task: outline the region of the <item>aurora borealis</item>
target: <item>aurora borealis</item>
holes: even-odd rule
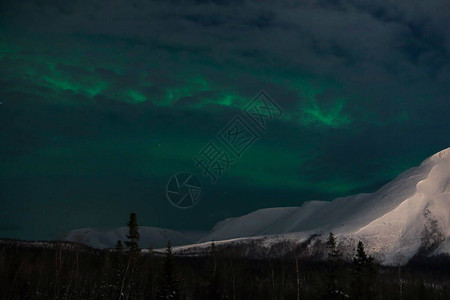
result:
[[[218,221],[265,207],[301,205],[306,200],[331,200],[336,197],[375,190],[408,168],[415,166],[428,156],[449,146],[450,80],[450,28],[448,24],[449,2],[444,0],[399,2],[384,0],[378,2],[325,0],[317,1],[72,1],[3,1],[0,5],[0,237],[32,239],[52,239],[68,230],[84,227],[117,227],[125,225],[129,211],[137,212],[140,224],[182,230],[207,230]],[[265,90],[284,110],[283,117],[270,123],[267,131],[215,185],[205,183],[204,195],[199,204],[188,210],[178,210],[169,204],[164,193],[166,181],[178,171],[198,172],[191,159],[261,90]]]

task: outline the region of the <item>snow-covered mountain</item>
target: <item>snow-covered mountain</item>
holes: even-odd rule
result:
[[[299,244],[314,234],[319,234],[319,239],[323,239],[332,231],[344,249],[353,249],[358,240],[362,240],[368,252],[377,257],[384,264],[390,265],[406,262],[420,250],[428,255],[446,253],[450,253],[450,147],[426,159],[420,166],[409,169],[374,193],[357,195],[339,198],[332,201],[309,201],[298,207],[289,207],[261,209],[244,216],[227,219],[216,224],[211,231],[197,240],[198,244],[176,247],[173,252],[188,252],[207,247],[212,239],[218,244],[242,243],[244,241],[259,239],[268,247],[281,240],[289,240]],[[70,232],[67,240],[73,240],[93,246],[111,247],[119,239],[123,239],[126,233],[126,227],[105,233],[93,231],[79,230]],[[164,245],[169,238],[180,245],[192,243],[192,239],[187,238],[182,234],[173,231],[144,227],[141,231],[141,246],[145,247],[145,244]]]
[[[258,210],[247,215],[236,218],[230,218],[218,223],[208,234],[201,238],[199,242],[226,240],[245,237],[266,236],[278,239],[281,233],[285,239],[304,240],[312,234],[333,232],[341,243],[354,243],[359,240],[364,241],[368,251],[380,258],[384,264],[394,264],[407,261],[422,248],[432,252],[427,254],[450,253],[450,147],[428,158],[419,166],[406,171],[374,193],[338,198],[332,201],[309,201],[298,207],[271,208]]]
[[[118,240],[122,240],[122,243],[127,240],[128,228],[126,227],[110,230],[102,230],[87,228],[73,230],[64,235],[61,239],[65,241],[71,241],[83,244],[96,248],[114,248]],[[201,233],[189,232],[180,232],[162,228],[141,226],[139,229],[140,236],[139,245],[142,248],[161,248],[166,246],[168,241],[170,240],[172,245],[184,245],[194,243],[201,235]]]

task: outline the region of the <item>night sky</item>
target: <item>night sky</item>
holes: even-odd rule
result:
[[[412,1],[345,1],[333,0],[311,1],[143,1],[0,1],[0,237],[28,239],[52,239],[70,230],[84,227],[109,228],[125,226],[130,212],[137,212],[139,224],[181,230],[207,230],[219,220],[244,214],[260,208],[280,206],[298,206],[308,200],[331,200],[339,196],[374,191],[406,169],[417,165],[428,156],[449,146],[450,84],[450,2],[446,0]],[[267,131],[213,184],[192,159],[261,91],[265,90],[284,111],[283,116],[267,122]],[[171,205],[165,195],[166,182],[177,172],[195,172],[204,186],[203,197],[195,207],[183,210]]]

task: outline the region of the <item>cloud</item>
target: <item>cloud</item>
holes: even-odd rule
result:
[[[148,98],[156,104],[184,105],[207,101],[211,93],[198,93],[203,87],[186,79],[193,75],[205,79],[215,89],[236,89],[248,97],[255,92],[257,86],[277,85],[289,89],[283,81],[286,76],[290,81],[319,78],[315,84],[319,88],[330,79],[343,87],[340,97],[347,97],[339,122],[346,124],[346,118],[359,119],[360,113],[354,111],[355,105],[375,115],[359,121],[369,121],[375,118],[387,123],[412,108],[399,99],[418,94],[428,97],[430,92],[448,90],[445,84],[449,67],[449,32],[444,12],[448,5],[445,1],[435,1],[426,5],[419,3],[404,5],[388,1],[374,3],[362,1],[234,1],[225,3],[216,1],[116,1],[105,3],[100,1],[61,3],[49,1],[34,1],[20,6],[9,1],[4,15],[10,27],[26,28],[37,34],[50,36],[50,43],[57,43],[57,47],[40,49],[46,57],[53,59],[62,55],[58,50],[64,43],[71,44],[79,42],[87,48],[77,47],[75,60],[82,60],[80,65],[70,61],[57,63],[55,71],[62,77],[49,76],[43,79],[48,87],[60,86],[76,92],[83,91],[90,94],[107,93],[131,101],[144,101]],[[297,102],[307,103],[302,90],[296,89]],[[323,120],[323,114],[315,119],[307,118],[306,125]],[[115,64],[117,70],[102,65]],[[220,104],[220,96],[212,99]]]

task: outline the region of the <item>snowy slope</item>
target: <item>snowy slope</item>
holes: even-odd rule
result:
[[[227,219],[216,224],[209,233],[197,237],[170,230],[151,227],[140,227],[140,244],[141,248],[154,247],[152,248],[164,247],[170,238],[173,245],[188,245],[175,248],[174,252],[185,253],[208,247],[212,239],[217,245],[231,243],[243,243],[253,240],[262,240],[261,245],[269,247],[283,240],[302,242],[313,234],[318,234],[324,237],[331,231],[335,234],[339,242],[347,249],[353,249],[358,239],[363,241],[368,252],[381,260],[382,263],[389,265],[406,262],[420,250],[424,244],[423,237],[426,228],[435,242],[426,254],[450,253],[450,147],[425,160],[421,165],[406,171],[374,193],[357,195],[339,198],[332,201],[309,201],[298,207],[288,207],[261,209],[244,216]],[[106,231],[99,231],[91,229],[81,229],[72,231],[64,237],[64,240],[81,242],[90,246],[101,248],[114,247],[118,239],[125,240],[127,229],[121,228],[116,230]]]
[[[365,241],[368,251],[381,258],[385,264],[403,263],[412,257],[422,245],[422,238],[425,227],[435,219],[438,228],[446,239],[434,253],[450,253],[450,147],[427,159],[419,166],[406,171],[374,193],[370,194],[363,194],[335,199],[331,202],[319,201],[313,201],[307,202],[300,207],[262,209],[241,217],[228,219],[218,223],[207,235],[201,238],[199,242],[225,240],[245,237],[266,236],[279,234],[296,233],[288,235],[293,238],[302,238],[312,233],[325,233],[330,231],[334,232],[340,241],[352,243],[360,239]]]
[[[73,241],[97,248],[114,248],[118,240],[122,240],[122,243],[127,240],[126,236],[128,233],[128,227],[123,227],[117,229],[105,231],[88,228],[73,230],[62,237],[62,240],[67,241]],[[153,227],[140,227],[139,230],[140,235],[139,246],[142,248],[156,248],[165,247],[169,239],[173,245],[185,245],[193,242],[198,238],[198,234],[192,233],[184,233],[166,229]]]

